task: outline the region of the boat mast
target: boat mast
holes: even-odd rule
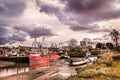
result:
[[[32,42],[32,47],[37,48],[38,46],[37,38],[35,36],[35,39],[33,43]]]

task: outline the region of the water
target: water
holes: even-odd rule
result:
[[[15,65],[7,67],[0,68],[0,77],[12,75],[20,73],[26,72],[40,68],[38,69],[42,68],[40,69],[50,66],[52,66],[58,63],[54,62],[48,62],[46,63],[39,64],[41,63],[34,64],[22,63],[16,63]]]
[[[12,66],[0,68],[0,77],[12,75],[25,72],[29,71],[29,64],[17,63],[19,64],[16,64]]]
[[[65,60],[59,60],[55,62],[50,62],[39,64],[26,64],[20,63],[13,66],[2,68],[0,68],[0,80],[17,80],[20,78],[20,80],[31,80],[29,79],[33,80],[31,79],[40,80],[63,80],[71,76],[72,75],[76,75],[77,73],[75,69],[76,68],[80,67],[84,67],[87,65],[75,66],[71,66],[67,65],[70,64]],[[10,77],[7,77],[8,76],[10,76],[8,75],[13,75],[15,76],[11,76],[11,77],[11,79],[10,78]],[[27,73],[27,74],[23,72],[30,72],[29,73],[29,74]],[[18,73],[22,73],[24,74],[20,74]],[[18,74],[20,75],[16,75],[14,74]],[[5,77],[2,76],[7,76]],[[5,78],[6,79],[4,79],[2,78]]]

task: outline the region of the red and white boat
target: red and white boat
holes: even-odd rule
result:
[[[33,49],[30,54],[29,57],[29,62],[40,63],[50,62],[50,61],[59,59],[61,57],[54,52],[49,52],[45,50],[39,52],[39,51],[36,50],[38,49]]]
[[[61,57],[54,52],[50,52],[48,48],[43,47],[43,44],[45,44],[45,37],[43,37],[43,39],[42,44],[40,44],[38,43],[36,37],[35,40],[32,45],[33,47],[32,51],[30,53],[29,58],[29,62],[42,63],[49,62],[53,60],[56,60],[60,58]]]

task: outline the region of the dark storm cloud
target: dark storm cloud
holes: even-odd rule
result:
[[[99,20],[97,21],[102,20],[108,20],[120,18],[120,9],[115,10],[107,11],[101,14],[95,18],[95,20]]]
[[[59,4],[61,4],[65,6],[63,7],[62,5],[62,8],[54,5],[52,5],[46,1],[42,0],[36,0],[37,5],[40,7],[40,11],[43,12],[44,12],[49,15],[51,15],[51,14],[56,16],[61,21],[65,24],[69,25],[71,30],[76,31],[81,31],[83,30],[89,32],[108,32],[109,30],[103,27],[103,29],[98,28],[99,26],[98,27],[92,26],[90,25],[93,24],[97,24],[97,22],[110,20],[118,18],[120,18],[120,9],[117,9],[115,6],[115,4],[120,4],[120,3],[117,2],[120,0],[58,0]],[[54,2],[54,0],[51,1]]]
[[[55,14],[59,12],[59,8],[51,4],[43,3],[39,0],[36,0],[37,5],[40,7],[40,12],[44,12],[51,15],[54,13]],[[42,3],[42,4],[41,5],[41,3]]]
[[[0,37],[0,45],[4,45],[4,44],[8,43],[8,38],[1,36]]]
[[[18,41],[21,42],[26,40],[26,37],[27,35],[24,33],[23,32],[20,32],[8,27],[0,27],[0,45],[3,45],[7,43],[14,43]],[[11,30],[12,30],[12,31]],[[10,31],[11,31],[11,32]]]
[[[100,28],[100,26],[98,25],[75,25],[75,24],[71,26],[70,29],[72,29],[74,31],[85,31],[89,33],[104,32],[109,32],[111,31],[107,28]]]
[[[9,40],[17,42],[15,41],[17,41],[21,42],[26,40],[26,38],[27,34],[23,33],[25,32],[15,31],[13,35],[10,37],[9,36]]]
[[[25,25],[21,25],[19,26],[15,26],[14,29],[22,31],[26,33],[32,38],[46,36],[55,36],[58,34],[56,32],[51,29],[48,25],[39,25],[41,26],[37,25],[32,25],[30,26],[29,24],[29,27]]]
[[[15,23],[16,20],[17,22],[16,18],[20,16],[23,12],[25,8],[26,4],[26,0],[0,0],[0,39],[1,37],[0,42],[3,43],[9,43],[10,39],[8,42],[8,38],[11,36],[7,36],[11,34],[12,35],[14,34],[9,33],[9,31],[14,32],[14,30],[10,30],[5,26],[9,26],[9,28],[12,28],[11,24]]]
[[[8,42],[8,39],[6,35],[7,35],[8,30],[6,28],[0,27],[0,46],[2,43],[2,45]]]
[[[24,10],[26,5],[24,0],[0,0],[0,16],[8,17],[19,16]]]
[[[47,2],[43,0],[36,0],[36,3],[39,8],[40,8],[40,12],[42,12],[52,16],[55,16],[59,18],[59,20],[64,20],[66,18],[64,17],[63,16],[63,15],[61,7],[57,5],[51,4],[49,2],[45,3]],[[56,3],[59,4],[59,3],[60,2]],[[52,1],[53,0],[51,0],[51,1]]]
[[[4,36],[7,32],[7,30],[5,28],[1,27],[0,28],[0,36]]]
[[[66,10],[72,11],[75,12],[81,12],[79,13],[83,12],[87,13],[85,12],[97,11],[101,11],[101,9],[111,8],[111,7],[110,3],[114,1],[112,0],[65,0],[66,4]]]
[[[118,9],[115,7],[115,3],[119,0],[66,0],[65,3],[66,1],[65,6],[66,4],[65,9],[65,10],[71,13],[72,12],[76,17],[73,18],[73,21],[74,19],[77,23],[84,24],[88,24],[95,23],[101,21],[109,20],[113,19],[120,18],[120,9]]]
[[[22,42],[26,41],[26,36],[24,35],[16,35],[12,34],[12,36],[6,36],[8,37],[2,36],[0,36],[0,45],[3,45],[8,43],[9,44],[15,43],[18,42]]]
[[[33,30],[29,32],[29,34],[31,37],[32,38],[36,37],[49,36],[55,36],[57,34],[55,33],[51,30],[43,27],[39,27],[37,28],[36,28]]]

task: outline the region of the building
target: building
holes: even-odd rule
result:
[[[84,38],[81,42],[80,40],[80,47],[83,49],[95,48],[95,43],[91,41],[92,40],[88,38]]]
[[[5,55],[5,53],[7,50],[11,50],[8,46],[6,47],[0,47],[0,55]]]
[[[31,47],[22,46],[14,47],[10,47],[6,46],[8,47],[0,47],[0,55],[6,55],[7,53],[11,53],[12,56],[12,53],[16,53],[16,55],[19,54],[23,54],[23,53],[27,55],[30,53]]]

